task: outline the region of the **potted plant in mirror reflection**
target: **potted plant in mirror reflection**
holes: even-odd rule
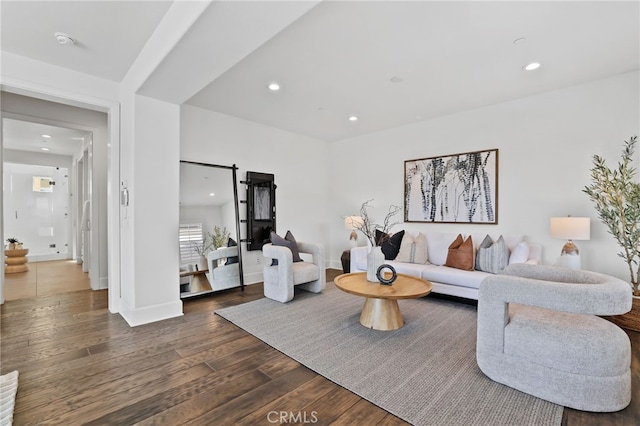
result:
[[[634,296],[640,296],[638,277],[640,273],[640,184],[635,178],[636,171],[632,164],[637,135],[625,142],[622,154],[622,158],[616,169],[610,169],[603,158],[597,155],[593,155],[593,167],[591,171],[592,184],[585,187],[583,191],[587,194],[594,203],[599,218],[607,227],[608,232],[613,236],[622,250],[618,255],[627,262],[630,279],[630,284]]]
[[[18,240],[17,238],[11,237],[9,238],[7,238],[7,249],[11,250],[18,249],[22,249],[22,247],[23,243]]]
[[[401,207],[392,205],[389,208],[382,224],[376,223],[369,214],[370,203],[374,200],[368,200],[361,205],[360,211],[360,215],[362,219],[359,223],[354,223],[355,229],[363,233],[368,240],[371,246],[367,259],[367,280],[371,282],[379,282],[377,275],[377,269],[384,263],[385,258],[380,247],[389,236],[389,233],[392,227],[400,222],[392,222],[392,218],[401,210]],[[377,239],[377,230],[380,237]]]
[[[226,227],[220,228],[219,226],[215,226],[213,232],[209,234],[210,238],[211,238],[214,249],[222,248],[227,246],[230,234]]]

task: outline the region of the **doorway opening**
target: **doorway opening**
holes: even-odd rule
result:
[[[91,165],[88,159],[92,138],[90,131],[62,127],[22,119],[2,117],[3,151],[3,239],[19,240],[24,257],[13,259],[5,256],[4,293],[5,300],[42,296],[92,288],[87,259],[91,254],[89,220],[88,211],[82,205],[91,197]],[[22,262],[23,266],[19,268],[11,266],[10,262]]]

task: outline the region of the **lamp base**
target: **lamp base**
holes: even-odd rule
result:
[[[577,247],[573,242],[572,240],[568,240],[566,244],[562,247],[561,255],[567,254],[572,255],[579,255],[579,251]]]
[[[563,253],[557,260],[554,265],[575,270],[581,270],[581,260],[580,255],[576,254],[565,254]]]

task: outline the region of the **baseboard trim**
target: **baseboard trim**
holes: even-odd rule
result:
[[[132,309],[122,298],[119,305],[120,309],[119,313],[131,327],[133,327],[176,317],[183,315],[183,306],[182,301],[171,302],[142,308]]]

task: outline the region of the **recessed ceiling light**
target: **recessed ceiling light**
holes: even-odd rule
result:
[[[51,138],[51,136],[46,134],[42,134],[41,137],[49,139],[47,138]]]
[[[267,86],[269,90],[274,91],[279,91],[281,87],[280,86],[278,83],[274,82],[272,82]]]
[[[68,44],[72,45],[76,43],[76,40],[70,36],[64,33],[60,32],[55,32],[54,35],[59,44],[64,45]]]
[[[535,70],[539,68],[541,65],[540,63],[536,62],[532,62],[524,66],[524,70],[529,71]]]
[[[348,120],[354,122],[358,120],[358,117],[356,116],[351,116],[347,119],[350,119]]]
[[[41,150],[44,151],[50,151],[50,149],[45,147],[42,147]]]
[[[215,193],[210,193],[209,196],[215,196]]]

